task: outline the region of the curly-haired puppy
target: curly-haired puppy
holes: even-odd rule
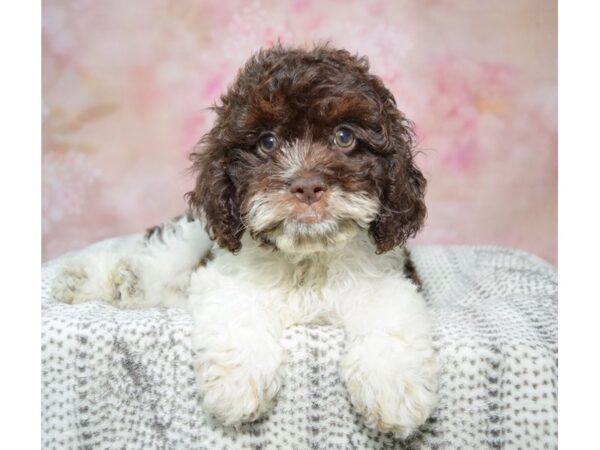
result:
[[[187,194],[191,212],[132,240],[131,247],[97,251],[68,261],[53,288],[56,296],[69,304],[98,299],[124,307],[187,306],[193,315],[194,366],[205,410],[228,426],[255,420],[267,412],[281,385],[284,353],[279,342],[284,329],[293,325],[329,323],[346,328],[347,346],[339,368],[353,404],[369,425],[404,438],[425,422],[435,404],[438,371],[431,341],[428,314],[408,252],[402,245],[421,228],[427,211],[423,201],[426,180],[413,162],[411,129],[389,90],[369,70],[367,60],[324,45],[308,50],[276,47],[256,53],[243,67],[217,107],[214,127],[204,136],[191,156],[197,176],[195,189]]]

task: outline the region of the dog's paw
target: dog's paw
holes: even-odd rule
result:
[[[202,349],[199,356],[194,363],[194,367],[198,384],[201,391],[203,410],[225,426],[238,426],[244,423],[255,421],[265,414],[271,407],[282,382],[281,365],[283,357],[283,350],[276,342],[266,344],[268,348],[252,345],[244,348],[238,347],[216,346]],[[258,350],[254,352],[250,347]]]
[[[135,271],[130,264],[123,260],[119,260],[114,269],[110,273],[109,278],[109,283],[112,287],[112,296],[114,300],[113,304],[125,307],[131,307],[136,305],[141,297],[140,283]]]
[[[112,304],[119,307],[129,308],[138,306],[142,297],[139,280],[135,271],[127,261],[117,258],[112,255],[94,255],[94,257],[78,257],[66,262],[57,274],[52,284],[52,296],[57,301],[69,304],[76,304],[94,301],[99,301]]]
[[[90,300],[84,291],[83,288],[88,281],[88,275],[83,264],[70,263],[62,268],[57,275],[52,284],[51,290],[51,294],[53,298],[62,303],[73,304],[81,303]]]
[[[392,432],[397,437],[404,439],[411,435],[427,420],[435,406],[437,398],[438,368],[434,353],[430,346],[426,343],[413,348],[388,335],[374,335],[366,337],[350,346],[348,353],[343,358],[341,364],[341,375],[345,382],[353,405],[357,412],[363,416],[367,425],[383,432]]]

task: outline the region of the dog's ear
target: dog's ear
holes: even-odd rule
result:
[[[196,183],[194,189],[186,194],[186,199],[194,215],[201,217],[205,222],[206,230],[219,246],[235,253],[241,249],[241,238],[244,232],[244,228],[241,218],[236,188],[228,172],[230,157],[230,152],[224,134],[224,125],[220,117],[211,131],[204,136],[189,157],[193,163],[192,169],[196,174]]]
[[[412,151],[414,135],[410,123],[396,107],[392,95],[387,102],[384,119],[384,131],[386,135],[385,164],[383,179],[379,187],[380,210],[377,219],[371,223],[369,232],[376,245],[377,253],[383,253],[405,243],[407,239],[414,236],[422,227],[426,216],[426,207],[424,201],[426,179],[414,163],[414,156]]]

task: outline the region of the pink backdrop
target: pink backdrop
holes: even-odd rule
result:
[[[186,155],[201,135],[209,129],[212,118],[207,109],[232,80],[237,68],[255,50],[279,40],[292,44],[325,40],[370,57],[373,72],[379,74],[393,91],[401,109],[416,123],[422,153],[418,160],[428,179],[428,222],[417,243],[477,243],[521,247],[556,263],[557,241],[557,91],[556,3],[548,0],[462,1],[422,0],[400,1],[330,0],[255,1],[229,0],[147,0],[139,1],[45,0],[43,6],[43,94],[42,219],[44,260],[105,237],[138,231],[176,215],[184,209],[183,194],[191,185]]]

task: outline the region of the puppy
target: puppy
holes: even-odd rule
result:
[[[438,370],[432,345],[426,304],[419,292],[418,279],[403,243],[421,228],[427,211],[423,202],[426,180],[413,162],[411,125],[397,108],[393,95],[369,69],[367,60],[325,45],[306,50],[276,47],[258,52],[245,64],[217,107],[215,125],[202,139],[191,155],[197,177],[194,189],[186,195],[190,208],[187,214],[148,231],[143,239],[132,238],[130,246],[78,255],[66,262],[54,286],[55,297],[70,304],[99,299],[123,307],[183,306],[193,314],[193,362],[205,410],[226,425],[237,425],[257,419],[267,412],[282,383],[283,350],[279,342],[284,328],[299,324],[333,324],[346,329],[347,348],[339,368],[353,405],[370,426],[405,439],[425,421],[436,403]]]

